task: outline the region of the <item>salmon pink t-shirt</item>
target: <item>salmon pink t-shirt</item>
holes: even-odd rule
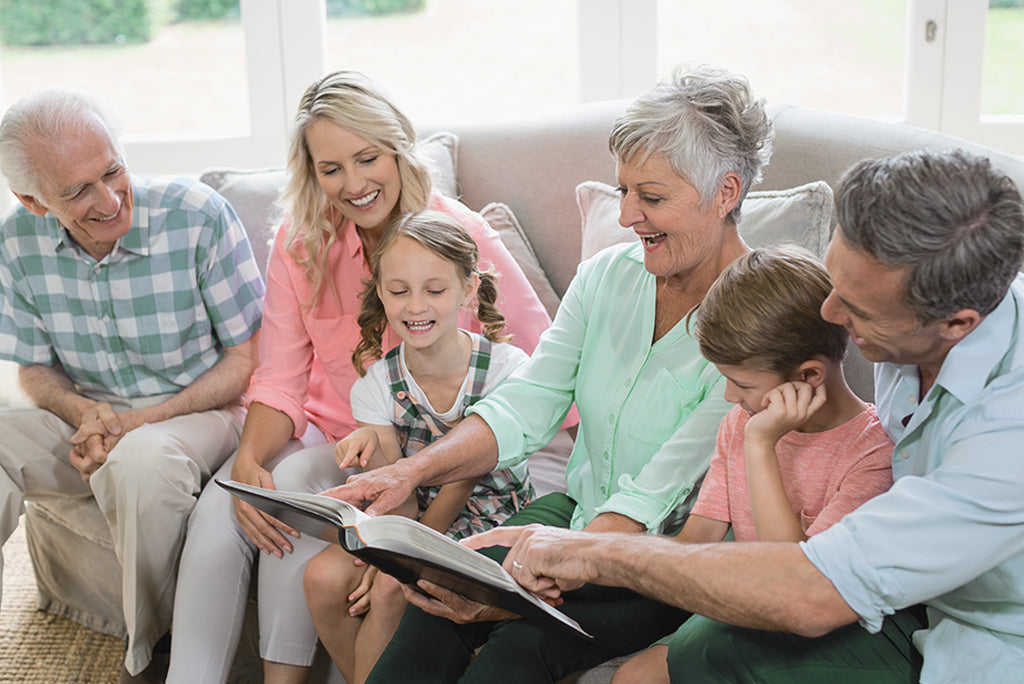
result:
[[[892,442],[882,427],[874,406],[869,405],[867,409],[848,421],[830,430],[814,433],[788,432],[775,446],[785,493],[807,537],[822,531],[868,500],[888,490],[892,484]],[[692,514],[731,524],[736,541],[757,541],[756,537],[744,460],[744,430],[750,416],[742,407],[736,406],[724,418],[718,431],[717,444]]]

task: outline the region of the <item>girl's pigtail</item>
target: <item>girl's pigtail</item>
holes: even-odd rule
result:
[[[381,358],[383,354],[382,348],[383,336],[386,325],[386,317],[383,304],[378,295],[375,284],[371,281],[364,281],[364,290],[361,296],[361,308],[357,321],[360,328],[361,338],[352,355],[352,364],[360,376],[365,376],[367,365]]]
[[[498,291],[497,284],[497,276],[492,270],[478,272],[480,281],[476,296],[478,304],[477,316],[483,327],[483,333],[486,338],[495,343],[509,342],[512,338],[511,334],[502,334],[506,326],[505,318],[497,306]]]

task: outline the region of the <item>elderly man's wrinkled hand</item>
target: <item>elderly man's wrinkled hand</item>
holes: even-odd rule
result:
[[[95,471],[106,462],[108,452],[104,446],[102,438],[98,435],[93,435],[70,450],[70,462],[72,466],[79,470],[83,480],[88,482]]]
[[[532,593],[552,603],[558,603],[563,592],[575,589],[586,583],[596,581],[599,576],[591,547],[607,535],[571,531],[566,529],[534,524],[521,527],[498,527],[462,540],[461,543],[475,549],[497,546],[510,547],[503,563],[504,569],[520,584]]]

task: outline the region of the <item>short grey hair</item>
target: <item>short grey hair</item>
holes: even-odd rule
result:
[[[0,170],[11,190],[18,193],[38,197],[40,192],[40,173],[31,160],[30,151],[42,141],[60,141],[100,124],[105,130],[120,157],[124,159],[124,150],[119,138],[121,127],[119,120],[102,100],[86,92],[67,88],[47,88],[25,96],[9,108],[0,124]]]
[[[639,96],[615,122],[609,140],[609,149],[619,162],[641,162],[653,155],[663,155],[669,160],[675,172],[696,188],[704,206],[711,202],[727,173],[737,173],[742,183],[740,199],[730,215],[733,222],[738,224],[742,202],[751,186],[759,181],[772,153],[775,130],[762,99],[756,99],[745,77],[721,68],[704,65],[677,67],[670,77]]]
[[[988,158],[957,149],[938,152],[919,150],[880,159],[862,160],[843,175],[836,194],[836,215],[842,237],[852,248],[871,256],[887,267],[910,269],[904,283],[904,303],[924,322],[946,319],[962,309],[972,309],[985,316],[993,311],[1005,296],[1024,261],[1024,207],[1019,189],[1009,176],[994,169]]]

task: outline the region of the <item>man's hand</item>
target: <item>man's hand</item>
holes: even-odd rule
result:
[[[431,582],[420,579],[416,585],[431,596],[427,596],[408,585],[402,584],[403,593],[408,602],[433,615],[447,619],[460,624],[508,619],[518,616],[502,609],[473,601]]]
[[[243,530],[251,541],[263,552],[281,558],[284,552],[291,552],[293,547],[283,534],[287,534],[297,538],[299,534],[294,529],[267,515],[236,497],[232,497],[236,516]],[[238,456],[232,469],[232,480],[272,490],[275,488],[270,472],[248,459]]]
[[[397,463],[350,476],[346,484],[326,490],[323,494],[345,501],[360,507],[365,503],[371,503],[365,512],[373,516],[386,514],[402,505],[413,493],[419,482],[413,475],[409,474],[409,464],[412,459],[403,459]]]
[[[784,383],[768,392],[762,400],[763,408],[749,419],[745,429],[745,438],[752,440],[757,440],[773,446],[782,436],[803,424],[826,402],[826,391],[823,383],[815,387],[805,382],[797,381]]]
[[[120,413],[115,412],[110,404],[105,402],[96,402],[82,413],[78,430],[69,438],[73,446],[70,453],[70,463],[80,471],[84,480],[88,481],[93,473],[105,463],[110,452],[126,433],[145,423],[141,411],[128,411]]]
[[[558,602],[563,592],[571,590],[598,579],[599,573],[595,564],[593,551],[608,535],[573,531],[561,528],[534,524],[521,527],[498,527],[460,541],[473,550],[494,546],[511,547],[503,563],[504,569],[520,584],[534,594],[550,602]]]

